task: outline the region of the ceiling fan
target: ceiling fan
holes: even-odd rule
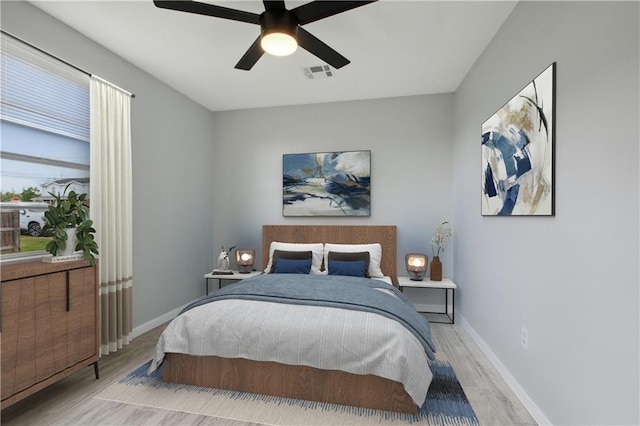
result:
[[[260,58],[265,51],[277,56],[285,56],[294,52],[298,45],[337,69],[349,64],[349,60],[304,29],[303,25],[371,3],[378,0],[364,1],[315,1],[302,5],[290,10],[286,9],[284,1],[263,1],[266,10],[260,14],[189,0],[153,0],[156,7],[244,22],[261,26],[261,34],[254,42],[235,66],[236,69],[250,70]]]

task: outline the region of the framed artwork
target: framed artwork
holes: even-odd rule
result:
[[[283,216],[370,216],[370,151],[346,151],[344,152],[327,152],[283,155]]]
[[[555,88],[555,63],[553,63],[482,124],[482,183],[482,216],[554,216],[555,212],[554,200]]]

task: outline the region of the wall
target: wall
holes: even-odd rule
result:
[[[404,254],[410,250],[430,253],[429,242],[435,226],[442,221],[451,219],[452,210],[451,190],[451,146],[452,94],[444,94],[299,106],[214,113],[217,144],[211,167],[214,174],[215,207],[214,212],[214,247],[237,245],[256,248],[260,260],[261,225],[268,224],[372,224],[398,226],[398,272],[405,275]],[[371,216],[367,218],[306,218],[282,216],[282,154],[325,151],[371,150],[372,172]],[[443,258],[445,276],[450,276],[453,263],[450,249]]]
[[[213,128],[211,120],[212,113],[79,33],[24,1],[2,2],[2,28],[7,31],[45,50],[136,94],[132,104],[133,212],[133,326],[137,327],[162,315],[202,295],[204,290],[203,274],[209,269],[213,251],[211,241],[213,200],[211,159],[213,155]]]
[[[638,243],[639,196],[638,153],[639,129],[639,2],[520,2],[467,76],[454,97],[454,221],[456,225],[454,277],[461,290],[460,310],[468,323],[515,378],[544,415],[554,424],[639,424],[638,351],[639,302]],[[557,87],[555,175],[556,217],[538,218],[517,217],[503,218],[480,216],[480,129],[483,122],[554,60],[557,64]],[[521,326],[528,328],[529,342],[527,351],[520,344]]]

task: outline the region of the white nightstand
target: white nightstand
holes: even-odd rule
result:
[[[441,281],[432,281],[427,278],[421,281],[414,281],[407,277],[402,277],[398,277],[398,287],[402,292],[404,287],[420,288],[437,289],[441,289],[445,291],[445,301],[444,312],[423,312],[421,313],[441,314],[445,314],[449,320],[443,323],[454,324],[455,318],[455,290],[458,286],[449,279],[444,279]],[[449,315],[448,309],[449,291],[451,294],[451,315]],[[440,321],[429,321],[432,322],[442,322]]]
[[[234,280],[236,281],[245,279],[259,275],[263,273],[262,271],[253,271],[246,273],[241,273],[237,270],[233,270],[233,274],[218,274],[208,273],[204,275],[205,281],[205,289],[206,295],[208,295],[209,283],[210,279],[218,279],[218,289],[222,288],[221,287],[222,280]]]

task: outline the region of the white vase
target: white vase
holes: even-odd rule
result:
[[[64,250],[58,250],[58,256],[68,256],[74,254],[75,250],[76,242],[76,234],[77,228],[65,228],[65,233],[67,234],[66,247]]]
[[[230,263],[229,260],[228,254],[226,251],[222,251],[219,256],[218,261],[218,269],[223,270],[229,270]]]

